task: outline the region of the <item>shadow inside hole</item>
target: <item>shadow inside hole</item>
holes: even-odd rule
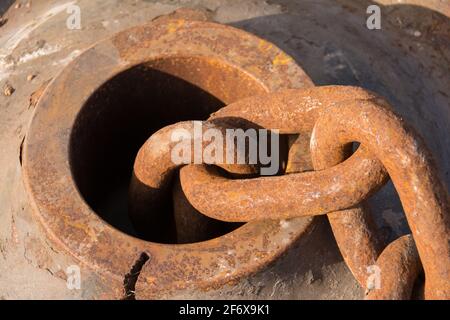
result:
[[[161,235],[138,233],[131,223],[127,207],[128,189],[135,157],[139,149],[152,133],[165,126],[181,121],[207,119],[211,113],[231,102],[225,100],[240,99],[237,95],[249,95],[265,91],[256,79],[250,78],[247,74],[226,68],[222,68],[219,63],[199,58],[168,58],[153,62],[149,62],[124,71],[106,82],[92,94],[78,115],[71,133],[70,146],[70,164],[75,181],[81,194],[89,206],[105,221],[114,227],[130,235],[154,242],[177,243],[176,238],[167,230],[161,230]],[[208,233],[212,239],[234,229],[239,225],[220,222],[216,228]],[[189,70],[203,70],[207,81],[198,74],[192,74]],[[172,201],[168,201],[166,212],[173,212]],[[223,88],[230,88],[230,92],[223,92]],[[241,91],[236,91],[234,87],[239,86]],[[231,89],[237,92],[234,97]]]

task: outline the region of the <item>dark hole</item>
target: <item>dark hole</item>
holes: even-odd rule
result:
[[[134,160],[138,150],[151,134],[164,126],[185,120],[200,120],[207,119],[211,113],[227,104],[244,96],[264,91],[258,81],[249,77],[246,73],[206,58],[188,57],[190,58],[170,58],[157,60],[136,66],[119,74],[105,83],[95,91],[82,108],[73,127],[70,146],[70,164],[78,188],[85,200],[100,217],[114,227],[128,234],[147,240],[156,242],[177,243],[173,236],[161,238],[151,234],[138,234],[132,225],[127,212],[127,193]],[[210,239],[234,229],[237,225],[227,226],[225,222],[220,222],[216,230],[209,231]]]

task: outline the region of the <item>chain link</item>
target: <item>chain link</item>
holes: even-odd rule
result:
[[[377,95],[360,88],[344,86],[324,86],[308,89],[288,90],[244,99],[229,105],[214,113],[205,124],[223,131],[230,127],[246,126],[279,130],[283,134],[311,135],[310,150],[314,171],[288,174],[280,176],[234,179],[225,176],[216,167],[189,164],[180,169],[181,187],[187,199],[194,208],[206,216],[223,221],[240,222],[269,219],[287,219],[296,217],[327,214],[337,243],[346,263],[362,287],[366,289],[368,299],[410,299],[412,288],[422,266],[425,272],[425,298],[450,299],[450,246],[449,195],[437,174],[430,154],[416,133],[394,114],[387,102]],[[180,166],[170,161],[170,132],[175,128],[193,129],[187,122],[163,128],[151,137],[140,150],[136,159],[130,191],[130,213],[136,224],[151,223],[148,211],[161,209],[160,201],[166,196],[171,176]],[[399,238],[385,248],[364,202],[386,182],[388,173],[399,194],[412,234]],[[369,286],[367,268],[374,265],[381,269],[381,288],[375,289]],[[226,171],[244,174],[254,174],[256,166],[240,165],[221,165]],[[356,152],[351,155],[351,144],[355,141],[362,143]],[[202,149],[207,146],[201,142]]]

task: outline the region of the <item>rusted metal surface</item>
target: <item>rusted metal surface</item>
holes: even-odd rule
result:
[[[368,267],[375,265],[378,257],[383,247],[383,244],[377,231],[373,218],[365,204],[361,204],[353,208],[328,213],[327,215],[335,238],[340,251],[347,265],[363,289],[367,288],[369,275]]]
[[[149,232],[154,234],[160,232],[165,233],[168,229],[176,232],[170,206],[166,204],[172,195],[169,190],[172,184],[174,174],[179,167],[186,164],[203,161],[202,157],[204,149],[211,143],[204,139],[204,134],[209,130],[217,130],[225,137],[227,128],[232,127],[219,119],[215,121],[196,122],[200,131],[196,132],[194,121],[181,122],[162,128],[152,135],[139,150],[134,165],[133,173],[130,184],[129,199],[129,214],[137,230],[143,233]],[[227,171],[242,175],[254,175],[258,173],[258,167],[254,165],[228,165],[220,163]],[[185,163],[174,163],[173,151],[176,144],[188,144],[192,151]],[[172,140],[172,134],[182,130],[184,134],[188,133],[190,137],[182,137],[178,140]],[[235,128],[242,128],[245,124],[241,121],[234,121]],[[226,155],[228,145],[223,145],[222,153]],[[243,154],[246,163],[248,163],[248,155]],[[240,150],[235,145],[236,157]]]
[[[247,1],[233,4],[227,1],[205,0],[195,4],[208,7],[216,19],[224,23],[230,23],[272,41],[294,57],[317,83],[350,83],[373,89],[389,99],[400,113],[421,132],[440,164],[439,168],[444,173],[448,171],[448,84],[446,73],[448,50],[448,1],[430,0],[382,1],[383,32],[365,31],[361,23],[367,5],[364,1],[334,0],[305,1],[277,0],[270,3],[261,2],[250,7],[256,10],[249,10]],[[77,262],[45,237],[31,217],[31,209],[22,184],[22,169],[19,164],[19,150],[33,111],[27,110],[29,97],[48,79],[56,77],[60,72],[77,54],[97,41],[134,25],[144,23],[154,16],[174,10],[182,2],[174,1],[169,5],[146,1],[138,3],[122,2],[111,5],[106,1],[99,2],[78,0],[83,13],[83,30],[65,30],[65,13],[54,14],[55,1],[34,1],[32,9],[10,10],[0,38],[2,51],[10,55],[0,63],[9,62],[15,64],[3,70],[0,81],[10,83],[17,90],[10,96],[0,95],[2,108],[1,137],[0,141],[2,150],[0,179],[5,187],[0,192],[2,200],[0,240],[2,258],[0,299],[21,298],[85,298],[111,297],[108,286],[112,286],[120,294],[122,283],[99,277],[82,265],[82,290],[67,290],[63,268]],[[306,248],[297,247],[290,250],[289,259],[279,259],[284,269],[278,263],[267,271],[243,280],[237,285],[207,292],[197,291],[181,294],[180,298],[212,297],[255,298],[286,299],[311,298],[328,299],[357,298],[359,290],[337,256],[315,269],[304,261],[315,261],[320,249],[335,254],[334,242],[316,238]],[[393,188],[390,184],[369,203],[376,208],[377,222],[381,222],[391,235],[398,234],[397,219],[401,221],[402,211]],[[36,43],[43,38],[51,45],[60,45],[60,51],[19,64],[20,57],[34,53]],[[322,274],[320,281],[308,281],[310,272]],[[38,75],[32,82],[25,80],[31,71]],[[24,25],[32,27],[32,33],[22,33]],[[10,35],[18,41],[13,44],[7,40]],[[335,19],[336,12],[340,12],[339,19]],[[333,21],[333,28],[329,28],[329,21]]]
[[[356,89],[335,86],[286,91],[250,98],[219,110],[213,117],[236,115],[228,111],[234,107],[242,111],[245,119],[267,128],[277,128],[289,133],[302,127],[301,120],[308,119],[307,113],[314,109],[316,117],[311,139],[312,160],[315,168],[321,170],[313,173],[242,180],[229,180],[210,168],[197,166],[184,167],[180,172],[182,186],[188,199],[197,210],[211,217],[228,221],[249,221],[328,213],[356,205],[370,194],[362,185],[364,180],[383,181],[385,172],[380,168],[381,163],[385,166],[398,191],[419,250],[426,276],[425,298],[449,299],[450,264],[449,195],[435,171],[435,167],[430,155],[418,136],[397,116],[390,109],[385,101],[375,95]],[[367,279],[367,267],[374,264],[382,248],[370,216],[360,207],[331,213],[330,219],[336,238],[344,258],[357,279],[364,286]],[[377,169],[371,172],[368,167],[356,178],[339,180],[358,166],[351,160],[361,152],[368,158],[357,158],[361,162],[368,162]],[[342,163],[353,140],[362,143],[354,155]],[[323,179],[328,170],[335,168],[342,169],[327,179]],[[342,198],[351,199],[344,207],[339,207]],[[346,192],[345,185],[353,190],[353,198]],[[314,199],[320,199],[318,205],[314,207]],[[375,190],[379,185],[373,184],[370,191]],[[320,179],[314,179],[315,175],[323,174]],[[374,178],[373,172],[381,174]],[[362,196],[358,200],[355,195]],[[309,208],[305,203],[313,205]],[[292,121],[294,125],[287,126]]]
[[[66,250],[84,265],[99,273],[114,290],[106,294],[116,297],[123,296],[123,277],[144,253],[148,258],[141,271],[136,287],[140,298],[163,297],[173,290],[185,288],[209,288],[254,272],[283,253],[293,241],[305,233],[312,222],[311,218],[295,219],[287,226],[275,221],[249,223],[222,237],[199,243],[180,245],[165,245],[142,240],[124,233],[105,223],[90,206],[85,197],[91,187],[80,179],[76,169],[91,164],[90,160],[78,158],[83,152],[83,145],[93,141],[89,130],[98,126],[95,115],[103,112],[100,104],[92,114],[86,106],[102,92],[105,82],[140,64],[144,64],[145,70],[156,70],[193,84],[226,104],[253,94],[273,91],[283,88],[309,87],[313,84],[292,59],[270,43],[234,28],[210,23],[179,19],[157,22],[128,30],[97,44],[83,53],[60,74],[49,86],[38,103],[25,143],[23,157],[24,178],[34,212],[55,245]],[[152,116],[160,119],[161,124],[169,122],[174,112],[169,105],[162,109],[152,109]],[[103,133],[98,131],[96,143],[89,150],[101,147]],[[108,101],[108,114],[114,114],[114,106]],[[149,121],[147,130],[155,128],[155,124]],[[91,72],[93,65],[97,70],[96,74]],[[186,111],[178,109],[178,116]],[[89,176],[87,167],[83,177]],[[192,110],[190,116],[199,114]]]
[[[323,214],[340,209],[347,209],[328,215],[337,242],[345,261],[362,287],[366,287],[367,266],[374,264],[381,250],[381,242],[377,234],[371,217],[362,206],[350,209],[346,208],[356,205],[367,196],[362,190],[372,191],[381,185],[385,177],[380,164],[375,161],[362,158],[349,159],[348,166],[335,167],[336,171],[295,174],[281,177],[268,177],[246,180],[229,180],[216,175],[213,180],[206,168],[183,168],[180,173],[183,187],[187,197],[196,209],[213,218],[228,221],[245,221],[263,219],[281,219],[304,215]],[[215,119],[222,117],[240,117],[267,128],[276,128],[289,133],[301,133],[300,138],[308,139],[317,118],[329,105],[352,98],[369,99],[376,98],[373,94],[357,88],[331,86],[311,89],[300,92],[287,91],[256,98],[251,98],[220,110],[214,115]],[[304,141],[296,141],[297,149],[304,154],[305,145]],[[359,171],[360,176],[352,176],[352,170]],[[308,161],[303,161],[300,165],[308,167]],[[368,167],[360,168],[359,163],[368,164]],[[292,171],[291,166],[288,162],[288,170]],[[348,188],[347,194],[342,188]],[[372,185],[363,186],[364,182]],[[350,201],[343,204],[344,199]]]
[[[315,125],[312,136],[312,155],[314,160],[314,148],[327,153],[327,158],[321,157],[323,166],[332,165],[339,159],[347,144],[353,141],[358,141],[383,163],[398,193],[417,247],[425,273],[425,298],[438,299],[450,299],[450,198],[448,192],[437,174],[434,162],[427,148],[417,134],[403,120],[390,110],[384,107],[376,100],[356,100],[337,103],[327,109],[325,113],[321,115]]]
[[[178,177],[175,177],[172,190],[173,212],[173,216],[175,227],[177,243],[183,244],[204,241],[215,238],[232,231],[242,225],[239,223],[228,223],[207,217],[199,212],[190,204],[182,190],[180,182]]]
[[[285,174],[289,174],[291,173],[309,171],[313,170],[313,165],[311,160],[309,147],[310,135],[305,133],[306,134],[298,134],[288,135],[288,144],[289,150],[288,157],[286,165]]]
[[[377,260],[376,265],[379,269],[379,283],[373,283],[374,288],[368,291],[366,298],[368,300],[407,300],[411,299],[412,291],[416,280],[422,268],[419,256],[412,235],[405,235],[395,240],[387,246]]]
[[[301,216],[318,215],[356,205],[386,182],[386,175],[382,165],[362,148],[347,161],[327,170],[286,175],[279,177],[262,177],[251,179],[230,180],[216,173],[214,168],[195,166],[184,167],[179,171],[184,192],[194,207],[205,215],[221,220],[239,222],[266,219],[283,219]],[[328,86],[300,91],[288,90],[245,99],[221,109],[213,115],[211,119],[238,117],[265,128],[279,129],[281,133],[311,132],[316,120],[326,107],[337,101],[345,101],[354,97],[362,99],[370,99],[375,96],[359,88],[335,86]]]

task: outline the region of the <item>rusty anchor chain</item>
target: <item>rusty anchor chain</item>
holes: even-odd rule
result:
[[[348,266],[363,288],[367,289],[367,299],[409,299],[414,283],[423,266],[425,273],[425,298],[450,299],[449,194],[439,179],[429,152],[415,133],[394,113],[383,99],[372,93],[359,88],[343,86],[325,86],[306,89],[287,90],[247,98],[231,104],[214,113],[205,124],[223,130],[233,124],[236,128],[244,121],[263,128],[278,128],[282,134],[298,133],[305,136],[311,135],[310,148],[312,161],[315,171],[278,176],[237,179],[227,177],[213,166],[199,165],[187,165],[180,169],[181,187],[187,199],[196,210],[209,217],[225,221],[242,222],[269,219],[286,219],[303,216],[327,214],[340,250]],[[144,144],[136,158],[130,192],[131,215],[136,219],[143,218],[165,193],[171,175],[179,166],[169,162],[169,131],[174,126],[161,129]],[[398,238],[384,249],[371,217],[363,202],[386,182],[388,173],[400,196],[412,234]],[[367,268],[374,265],[381,269],[381,288],[368,287]],[[255,166],[221,166],[229,172],[255,174]],[[361,142],[360,147],[349,158],[351,145],[353,141]],[[190,129],[190,123],[180,123],[173,125]]]
[[[203,134],[212,128],[220,131],[225,136],[227,128],[233,127],[240,128],[249,126],[249,124],[242,120],[238,121],[233,121],[233,125],[225,119],[217,119],[215,120],[202,122],[200,135],[196,136],[194,132],[194,123],[191,121],[182,122],[162,128],[152,135],[141,148],[137,154],[129,191],[129,208],[133,222],[137,230],[144,227],[146,232],[157,233],[168,228],[170,229],[170,219],[167,219],[168,214],[161,214],[161,212],[167,205],[169,193],[168,188],[176,169],[180,167],[183,163],[174,163],[171,157],[171,150],[179,143],[185,141],[189,143],[197,144],[203,149],[209,145],[209,142],[203,140]],[[220,165],[228,171],[242,175],[253,175],[257,174],[257,167],[254,165],[237,165]],[[189,136],[181,137],[181,141],[173,142],[171,138],[172,133],[177,131],[180,132],[189,133]],[[195,159],[195,154],[191,152],[188,163],[194,163]],[[223,154],[227,151],[224,145]],[[244,161],[248,164],[248,158]],[[151,229],[147,226],[154,226]],[[165,225],[166,228],[160,228]],[[236,146],[235,150],[239,151]]]
[[[320,214],[350,207],[359,203],[366,194],[382,186],[386,177],[383,167],[374,158],[368,159],[364,155],[366,151],[362,150],[341,167],[337,166],[328,171],[314,172],[306,172],[278,177],[266,177],[248,180],[229,180],[215,174],[214,179],[209,179],[208,168],[190,167],[182,168],[180,175],[185,194],[197,210],[213,218],[229,221],[245,221],[267,218],[267,212],[271,212],[270,218],[285,219],[303,215]],[[309,135],[323,107],[333,102],[353,98],[370,99],[375,97],[371,94],[358,88],[345,87],[323,87],[302,91],[286,91],[262,97],[257,101],[252,98],[228,106],[215,113],[212,118],[242,117],[263,127],[270,128],[278,128],[285,133],[298,133]],[[349,267],[361,285],[365,287],[367,274],[366,266],[374,264],[381,248],[371,217],[362,206],[339,211],[336,215],[329,214],[329,219],[342,254]],[[196,196],[197,192],[208,194],[206,198]],[[336,189],[336,185],[345,186],[346,190]],[[263,203],[259,200],[262,194],[266,197]],[[201,201],[210,197],[215,201]],[[349,202],[340,204],[336,199]],[[341,196],[337,196],[334,192],[342,192]],[[354,193],[358,189],[363,194]],[[370,179],[365,178],[368,171]],[[353,236],[349,237],[349,229]],[[203,191],[196,190],[199,186]],[[329,190],[324,194],[322,190]]]
[[[354,100],[331,105],[315,124],[311,141],[313,161],[317,163],[319,168],[324,168],[333,164],[341,159],[345,145],[353,141],[359,141],[365,146],[380,160],[387,171],[400,197],[425,273],[425,297],[433,299],[450,299],[450,293],[450,201],[448,193],[438,176],[431,156],[424,144],[415,132],[390,110],[384,107],[375,100]]]

